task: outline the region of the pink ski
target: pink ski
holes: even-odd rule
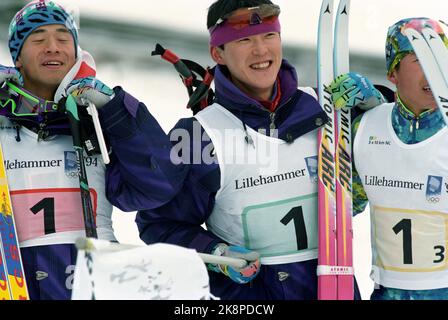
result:
[[[354,286],[352,244],[353,235],[352,226],[352,149],[351,126],[351,109],[344,108],[337,113],[338,123],[338,139],[336,155],[336,187],[337,219],[337,263],[339,268],[338,283],[338,300],[354,300]],[[334,73],[335,77],[345,74],[349,72],[349,44],[348,40],[349,28],[349,20],[350,0],[341,0],[339,4],[336,20],[334,38]]]
[[[325,85],[330,83],[335,77],[349,72],[348,27],[349,8],[350,0],[341,0],[337,12],[333,46],[333,0],[323,0],[319,24],[318,56],[319,70],[319,99],[331,121],[320,131],[319,140],[319,235],[318,298],[322,300],[354,300],[354,286],[352,244],[352,184],[351,147],[352,143],[351,134],[351,113],[349,109],[343,109],[335,114],[331,99],[331,93],[326,90]]]
[[[336,133],[335,114],[331,99],[331,93],[324,87],[334,79],[333,68],[333,40],[332,36],[333,16],[333,0],[323,0],[319,22],[318,53],[318,91],[319,101],[330,120],[319,130],[318,137],[318,232],[318,300],[337,300],[337,277],[331,273],[337,262],[336,249],[336,192],[335,169],[336,139]]]

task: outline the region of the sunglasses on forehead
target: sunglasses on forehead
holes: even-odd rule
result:
[[[216,28],[225,23],[230,26],[235,30],[239,30],[249,26],[254,25],[265,23],[271,23],[275,22],[280,13],[280,7],[276,5],[268,4],[263,4],[259,6],[238,9],[229,13],[218,19],[215,25],[211,29],[212,33]]]
[[[58,112],[58,104],[55,102],[42,99],[36,96],[24,89],[10,82],[5,82],[0,89],[0,107],[5,108],[10,107],[9,111],[16,116],[34,116],[45,113],[50,112]]]

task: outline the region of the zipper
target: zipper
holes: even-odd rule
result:
[[[272,112],[270,115],[270,130],[275,130],[276,128],[275,122],[276,112]]]
[[[17,142],[20,142],[21,140],[20,136],[20,132],[21,126],[18,124],[14,124],[13,127],[16,131],[16,136],[15,138]]]
[[[41,123],[40,125],[39,123],[38,139],[38,143],[39,142],[46,139],[48,136],[48,131],[44,130],[46,126],[46,124],[45,123]]]
[[[416,131],[419,130],[419,120],[420,119],[416,118],[412,120],[411,119],[410,132],[411,134],[414,133],[414,123],[415,125],[415,129]]]

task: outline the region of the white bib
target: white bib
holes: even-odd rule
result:
[[[21,247],[69,243],[74,243],[78,237],[85,237],[85,231],[82,210],[76,159],[71,136],[56,136],[49,140],[38,142],[36,134],[25,128],[20,129],[20,142],[16,141],[17,132],[9,120],[0,116],[0,139],[3,149],[15,221]],[[113,233],[111,217],[112,211],[112,206],[105,197],[105,166],[100,157],[85,157],[85,161],[93,208],[96,218],[98,237],[107,240],[115,240]]]
[[[448,150],[446,146],[448,139],[448,131],[446,127],[429,139],[414,145],[407,145],[400,141],[393,129],[391,117],[393,104],[386,104],[368,112],[364,115],[357,133],[354,146],[355,164],[370,202],[371,214],[373,265],[372,277],[375,282],[387,287],[409,290],[426,290],[448,287],[448,261],[447,257],[448,233]]]
[[[262,264],[280,264],[317,259],[317,135],[314,131],[289,144],[279,139],[270,137],[247,128],[250,138],[247,143],[243,125],[241,121],[220,105],[215,104],[200,112],[196,117],[212,141],[219,163],[221,175],[221,187],[216,196],[216,201],[214,209],[206,224],[209,230],[230,244],[242,246],[260,253]]]

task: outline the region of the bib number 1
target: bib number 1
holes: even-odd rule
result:
[[[297,241],[297,247],[298,251],[308,249],[308,245],[307,232],[303,212],[303,207],[296,207],[291,209],[287,215],[281,220],[281,223],[286,226],[292,221],[294,221],[295,232]]]
[[[68,188],[66,189],[46,189],[22,190],[12,191],[11,195],[18,232],[19,241],[21,242],[38,238],[43,236],[60,232],[77,231],[85,230],[80,198],[79,189],[75,188]],[[97,194],[94,189],[90,189],[90,191],[94,213],[96,216],[97,206]]]
[[[44,225],[44,230],[46,235],[51,234],[56,232],[55,221],[54,198],[44,198],[30,209],[31,212],[36,216],[39,212],[43,211]]]
[[[403,264],[408,265],[412,265],[413,263],[412,229],[412,219],[403,219],[392,229],[397,235],[402,232],[403,234]],[[445,261],[445,254],[446,248],[442,245],[434,245],[435,257],[439,258],[433,261],[433,263],[437,264],[441,263]]]

